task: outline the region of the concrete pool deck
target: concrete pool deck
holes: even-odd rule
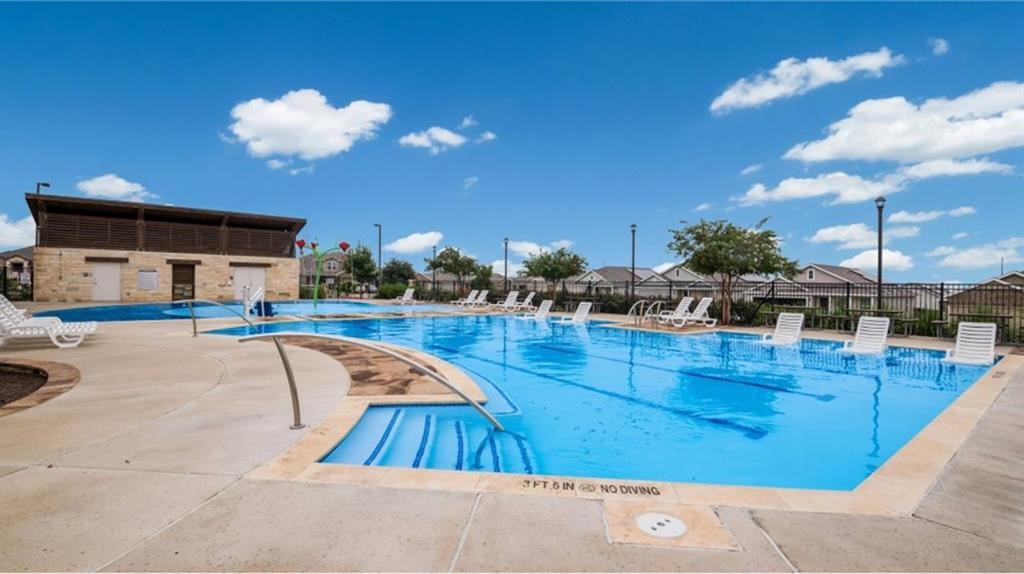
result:
[[[290,347],[308,429],[292,431],[287,389],[276,354],[264,344],[239,345],[232,337],[192,336],[189,321],[107,323],[78,350],[22,345],[0,349],[0,360],[11,357],[68,363],[81,371],[81,381],[69,391],[35,407],[0,418],[0,490],[6,498],[0,509],[0,568],[7,570],[404,570],[1024,570],[1024,371],[1013,373],[918,505],[902,516],[772,510],[742,505],[688,506],[674,500],[662,509],[715,519],[729,537],[720,549],[653,546],[617,537],[608,516],[663,503],[625,500],[614,504],[575,496],[541,496],[424,488],[410,480],[388,486],[262,479],[256,471],[292,446],[335,410],[349,388],[348,372],[335,359],[313,350]],[[238,324],[238,320],[202,320],[203,329]]]

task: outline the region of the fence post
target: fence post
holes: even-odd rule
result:
[[[945,319],[945,295],[944,282],[940,284],[939,310],[939,320],[941,321]]]

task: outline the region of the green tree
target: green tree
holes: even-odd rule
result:
[[[549,284],[553,297],[558,282],[567,278],[583,273],[587,265],[587,261],[583,256],[569,251],[565,248],[561,248],[555,251],[541,252],[535,254],[523,262],[523,268],[520,275],[544,278]]]
[[[359,286],[361,294],[363,292],[366,284],[374,281],[377,277],[377,268],[372,251],[369,247],[363,246],[359,246],[348,252],[348,262],[354,280]]]
[[[433,258],[429,258],[425,259],[427,266],[427,272],[435,269],[453,275],[457,278],[458,287],[461,292],[466,277],[475,273],[477,265],[476,261],[473,257],[463,254],[458,248],[448,246],[444,248]]]
[[[392,284],[407,283],[415,278],[415,271],[411,263],[407,261],[396,259],[391,259],[383,266],[382,271],[383,283]]]
[[[490,265],[478,264],[473,271],[473,279],[470,286],[473,289],[491,289],[492,285],[493,267]]]
[[[785,258],[781,253],[779,236],[773,231],[763,228],[768,219],[763,219],[752,228],[743,228],[725,220],[703,221],[693,224],[682,221],[683,229],[670,230],[673,237],[667,248],[682,258],[687,268],[715,279],[719,284],[722,295],[721,323],[728,325],[731,315],[732,292],[736,279],[746,274],[757,274],[791,276],[796,272],[796,261]]]

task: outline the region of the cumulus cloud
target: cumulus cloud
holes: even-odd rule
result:
[[[939,257],[949,255],[957,252],[956,248],[949,246],[939,246],[925,253],[926,256],[931,257]]]
[[[437,231],[427,231],[429,232],[414,233],[396,240],[384,246],[385,250],[392,252],[404,254],[412,254],[426,251],[439,244],[444,237],[442,233]]]
[[[115,174],[111,173],[80,181],[76,185],[76,189],[90,197],[126,201],[142,202],[157,196],[146,190],[142,184],[128,181]]]
[[[887,249],[882,249],[882,255],[883,271],[904,271],[914,268],[914,263],[912,257],[900,251]],[[877,269],[877,251],[871,248],[841,262],[841,266],[854,268],[869,272]]]
[[[466,137],[462,135],[442,127],[434,126],[423,131],[410,133],[403,136],[399,139],[399,143],[403,146],[427,149],[432,155],[436,155],[448,149],[462,146],[468,141]]]
[[[518,275],[523,268],[523,264],[510,261],[508,267],[508,273],[505,272],[504,259],[500,259],[491,262],[490,264],[494,273],[496,273],[510,277],[514,277]]]
[[[937,177],[969,175],[984,173],[1006,174],[1012,172],[1012,166],[984,159],[974,159],[965,161],[935,160],[902,168],[874,179],[838,172],[822,174],[812,178],[789,178],[782,181],[774,188],[768,188],[759,182],[735,200],[744,205],[753,205],[766,203],[829,196],[833,197],[829,204],[855,203],[871,200],[881,195],[886,195],[902,191],[912,181]]]
[[[338,108],[333,107],[324,95],[313,89],[303,89],[288,92],[276,101],[258,98],[239,103],[232,109],[231,114],[235,121],[229,128],[238,141],[245,143],[248,153],[254,157],[283,156],[296,156],[307,161],[325,158],[347,152],[357,141],[372,139],[380,128],[391,119],[392,111],[388,104],[357,100]]]
[[[556,250],[564,248],[564,249],[568,249],[574,245],[573,241],[565,239],[555,241],[550,244],[551,248]]]
[[[812,243],[838,243],[838,249],[855,249],[869,247],[877,245],[877,230],[873,229],[862,223],[839,225],[819,229],[808,241]],[[886,230],[884,237],[886,241],[892,239],[914,237],[920,234],[920,228],[913,226],[897,227]]]
[[[478,123],[472,115],[464,117],[460,123],[459,129],[464,129],[476,126]]]
[[[708,202],[705,202],[700,204],[694,208],[694,211],[699,212],[701,212],[709,210],[713,208],[713,204]]]
[[[911,212],[903,210],[893,213],[888,217],[888,221],[892,223],[921,223],[935,220],[943,216],[960,217],[976,213],[976,209],[971,206],[963,206],[948,210],[935,210],[915,212]]]
[[[928,38],[927,42],[932,51],[933,55],[943,55],[949,52],[950,48],[948,41],[939,37]]]
[[[35,223],[32,216],[27,216],[18,220],[12,220],[6,213],[0,213],[0,248],[18,248],[35,244]]]
[[[866,100],[853,107],[845,118],[830,125],[824,139],[796,144],[784,154],[784,158],[812,162],[839,160],[890,160],[902,162],[921,162],[972,157],[1024,145],[1024,83],[1005,81],[996,83],[953,99],[933,98],[916,105],[901,97]]]
[[[266,162],[266,164],[269,168],[273,170],[278,170],[283,168],[289,165],[290,163],[289,161],[285,161],[278,159],[271,159]]]
[[[777,63],[771,71],[738,80],[711,102],[710,109],[713,113],[724,114],[735,109],[757,107],[773,101],[801,95],[830,84],[845,82],[856,75],[879,77],[884,69],[902,64],[905,60],[902,56],[893,54],[888,48],[883,47],[876,51],[859,54],[835,61],[822,57],[804,59],[788,58]]]
[[[969,234],[965,232],[957,232],[951,236],[951,239],[956,240],[964,239],[965,238],[969,236]]]
[[[740,171],[740,175],[743,176],[750,175],[759,171],[763,168],[763,164],[753,164],[744,168]]]
[[[498,137],[496,133],[492,131],[485,131],[479,135],[476,141],[479,143],[491,141],[495,140]]]
[[[569,249],[575,242],[567,239],[554,241],[546,245],[542,245],[532,241],[512,240],[508,241],[508,248],[510,252],[522,257],[527,258],[540,253],[544,253],[563,248]]]
[[[1024,247],[1024,237],[1011,237],[997,242],[962,249],[943,246],[928,253],[933,256],[942,256],[937,265],[941,267],[967,269],[972,269],[988,267],[997,268],[1001,262],[1007,264],[1013,264],[1024,262],[1022,251]]]

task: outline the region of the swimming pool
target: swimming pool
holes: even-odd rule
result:
[[[183,319],[191,318],[188,305],[181,303],[146,303],[140,304],[106,305],[81,307],[43,311],[33,315],[58,317],[65,321],[123,321],[146,320]],[[388,312],[433,312],[447,310],[443,305],[424,304],[404,305],[378,304],[354,301],[319,301],[315,310],[311,300],[298,300],[300,301],[271,302],[274,315],[284,315],[303,316],[317,314],[379,313]],[[197,318],[211,318],[238,317],[233,312],[214,305],[196,303],[195,308]],[[241,314],[243,306],[238,302],[224,302],[228,306]]]
[[[840,343],[805,339],[798,348],[776,348],[760,344],[756,336],[725,333],[686,335],[628,330],[595,323],[584,326],[518,320],[499,316],[459,316],[273,324],[259,325],[257,332],[304,331],[359,337],[426,351],[458,366],[475,379],[490,399],[486,406],[510,432],[494,432],[469,406],[372,406],[356,426],[321,462],[329,463],[742,485],[851,490],[882,464],[985,372],[986,367],[943,364],[937,351],[891,347],[883,358],[839,354]],[[252,331],[245,327],[216,331],[228,335],[242,335]]]

